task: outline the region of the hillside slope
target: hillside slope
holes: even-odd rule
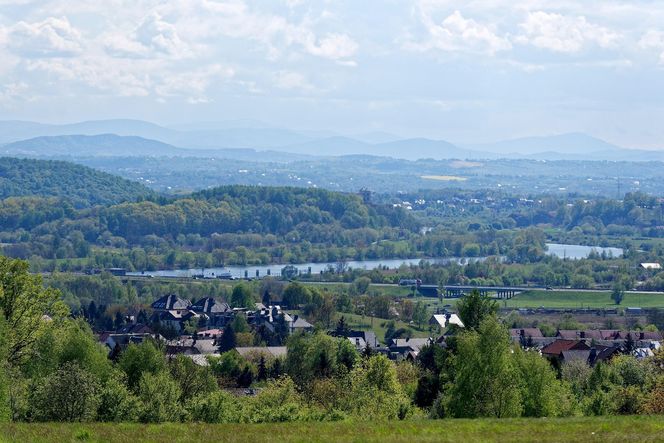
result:
[[[7,157],[0,157],[0,199],[22,196],[58,197],[70,200],[74,206],[81,208],[90,206],[115,204],[127,201],[133,201],[155,194],[151,190],[138,183],[86,167],[67,162],[11,158]]]

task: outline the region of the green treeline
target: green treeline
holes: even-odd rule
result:
[[[180,198],[162,199],[80,209],[76,209],[64,200],[35,197],[10,198],[0,202],[0,240],[5,243],[2,252],[15,258],[31,259],[37,270],[53,269],[55,260],[64,260],[59,269],[64,270],[116,266],[138,269],[205,267],[232,264],[313,261],[334,261],[362,256],[369,258],[404,257],[417,253],[407,240],[417,234],[419,223],[403,209],[382,205],[366,205],[359,196],[316,189],[248,187],[232,186],[203,192]]]

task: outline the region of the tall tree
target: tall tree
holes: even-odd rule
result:
[[[478,330],[468,330],[459,336],[455,372],[455,380],[450,390],[449,409],[454,417],[502,417],[519,416],[522,408],[518,374],[511,356],[511,343],[507,330],[495,316],[487,316],[480,324]]]
[[[615,304],[617,305],[621,304],[621,303],[624,298],[625,290],[622,282],[618,281],[614,283],[612,290],[611,297]]]
[[[0,255],[0,315],[3,315],[7,325],[6,344],[8,350],[7,359],[10,364],[18,364],[30,358],[34,353],[34,347],[39,337],[50,324],[49,318],[61,318],[67,315],[68,309],[59,299],[59,293],[55,290],[43,286],[41,276],[29,274],[29,264],[25,261],[9,259]]]
[[[426,305],[420,300],[415,303],[412,316],[413,320],[418,326],[421,330],[423,324],[428,320],[428,313]]]
[[[457,303],[457,308],[459,316],[467,329],[478,330],[479,327],[483,320],[496,314],[498,310],[498,305],[495,300],[490,299],[487,295],[481,295],[479,291],[475,289],[461,299]]]
[[[236,339],[235,332],[232,325],[228,324],[224,329],[221,337],[219,341],[219,352],[221,353],[229,351],[236,347]]]
[[[244,283],[240,283],[234,287],[231,296],[231,306],[234,307],[254,309],[255,307],[254,303],[255,303],[253,292],[250,286]]]

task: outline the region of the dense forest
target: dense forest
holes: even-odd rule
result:
[[[4,157],[0,159],[0,198],[24,196],[55,197],[64,199],[71,205],[78,208],[100,205],[116,204],[125,201],[133,201],[155,195],[152,191],[138,183],[89,168],[62,161],[54,161],[23,159]]]
[[[369,205],[358,195],[336,193],[318,189],[229,186],[206,191],[179,198],[164,198],[77,209],[65,199],[34,197],[11,198],[0,202],[0,238],[4,244],[3,252],[12,257],[49,260],[66,259],[93,259],[82,263],[70,262],[71,266],[86,267],[122,266],[130,268],[149,269],[160,267],[198,267],[228,264],[311,261],[333,261],[356,257],[359,251],[371,257],[404,257],[417,252],[402,243],[418,233],[420,223],[405,210],[387,205]]]

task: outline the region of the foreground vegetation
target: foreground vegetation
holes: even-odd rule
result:
[[[84,318],[73,318],[57,291],[43,288],[40,277],[28,274],[27,263],[0,257],[0,421],[29,422],[173,422],[250,423],[406,420],[411,418],[552,417],[664,414],[664,351],[641,361],[627,353],[590,367],[584,360],[556,365],[534,351],[511,342],[506,325],[497,318],[497,303],[474,291],[456,304],[464,329],[447,329],[445,347],[432,344],[421,347],[414,361],[395,362],[369,348],[359,351],[348,339],[332,337],[323,328],[313,333],[286,334],[287,355],[280,357],[250,356],[244,359],[234,349],[243,334],[262,336],[249,332],[246,321],[235,320],[227,325],[217,345],[221,355],[207,357],[208,365],[200,366],[185,355],[167,355],[163,341],[150,339],[110,351],[98,342]],[[298,284],[285,289],[284,298],[314,297]],[[343,336],[346,327],[341,320],[336,327],[337,336]],[[258,389],[255,395],[236,395],[249,387]],[[244,295],[234,290],[231,298]]]
[[[360,422],[334,423],[316,423],[314,432],[311,423],[249,424],[245,425],[175,424],[148,425],[132,424],[16,424],[0,425],[0,442],[10,442],[83,441],[128,443],[138,441],[165,442],[214,441],[226,442],[235,441],[273,442],[387,442],[447,442],[470,441],[497,442],[621,442],[629,441],[652,442],[661,441],[664,430],[664,420],[656,416],[627,416],[621,417],[566,418],[562,419],[487,419],[465,420],[461,419],[437,421],[411,420],[399,422],[377,422],[370,425]]]

